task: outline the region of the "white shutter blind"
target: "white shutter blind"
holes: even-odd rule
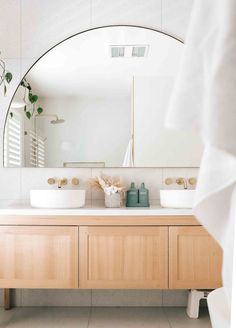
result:
[[[31,129],[29,133],[30,139],[30,165],[34,167],[45,167],[45,139],[33,131]]]
[[[22,151],[23,144],[23,131],[22,126],[21,119],[20,115],[13,114],[15,115],[13,117],[8,119],[6,125],[4,139],[4,166],[7,167],[21,167],[23,163],[22,162],[23,149]]]

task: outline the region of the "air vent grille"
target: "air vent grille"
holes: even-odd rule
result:
[[[111,53],[111,57],[114,58],[135,58],[139,57],[140,58],[147,57],[148,53],[149,47],[148,45],[111,45],[110,47]]]
[[[116,46],[112,46],[111,49],[111,57],[115,58],[120,57],[124,57],[125,53],[125,47]]]
[[[146,47],[144,46],[134,46],[132,49],[132,57],[145,57]]]

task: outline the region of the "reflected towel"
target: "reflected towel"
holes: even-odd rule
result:
[[[124,159],[123,164],[122,166],[125,167],[134,167],[133,154],[133,139],[131,139],[128,144]]]
[[[236,80],[236,0],[196,0],[194,5],[181,66],[172,97],[166,120],[166,126],[172,128],[196,130],[201,134],[205,147],[199,174],[194,212],[199,220],[220,244],[224,251],[223,277],[224,289],[228,303],[226,306],[230,307],[232,286],[233,252],[234,229],[236,212],[235,206],[236,200],[236,110],[236,94],[235,90]]]

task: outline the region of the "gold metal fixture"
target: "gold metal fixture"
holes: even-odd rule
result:
[[[173,179],[171,178],[166,178],[165,180],[165,184],[168,185],[169,185],[173,184]]]
[[[58,179],[58,187],[59,189],[63,186],[67,185],[68,182],[66,178],[62,178],[64,179]]]
[[[73,178],[71,181],[72,184],[74,185],[78,185],[79,183],[79,179],[77,178]]]
[[[184,185],[184,189],[187,189],[187,179],[183,178],[179,177],[181,178],[177,178],[176,181],[176,183],[179,185]]]
[[[49,185],[52,185],[56,183],[55,179],[53,178],[49,178],[47,181]]]
[[[189,184],[192,185],[196,185],[197,181],[198,180],[194,177],[192,177],[188,179]]]

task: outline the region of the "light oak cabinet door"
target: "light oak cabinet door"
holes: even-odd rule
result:
[[[203,289],[213,289],[221,286],[221,278],[222,252],[220,247],[216,242],[206,231],[203,227],[169,227],[169,289],[192,289],[196,288]]]
[[[134,289],[153,289],[168,288],[168,227],[79,227],[79,288],[89,288]]]
[[[78,227],[36,226],[8,226],[0,227],[0,288],[78,288]]]

